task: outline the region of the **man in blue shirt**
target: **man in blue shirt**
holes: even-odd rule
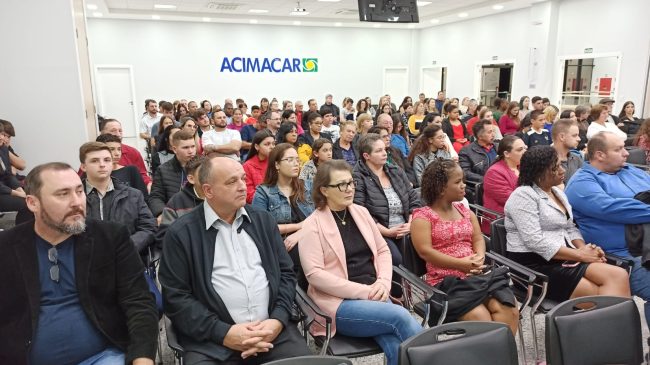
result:
[[[642,266],[640,257],[632,257],[628,251],[625,235],[625,225],[650,223],[650,206],[633,198],[636,194],[650,189],[650,175],[639,169],[625,164],[629,153],[625,150],[623,141],[611,132],[600,132],[592,137],[588,143],[587,163],[571,178],[566,189],[566,194],[573,209],[574,216],[585,241],[599,245],[605,252],[634,259],[634,264],[630,279],[630,284],[633,294],[645,300],[645,310],[646,320],[650,326],[650,271]]]
[[[156,352],[158,325],[157,311],[143,274],[144,269],[126,228],[118,224],[86,219],[86,197],[81,179],[69,165],[62,163],[50,163],[35,167],[26,178],[27,205],[36,219],[0,233],[0,275],[3,279],[0,293],[0,364],[23,365],[75,364],[92,365],[114,364],[153,365]]]

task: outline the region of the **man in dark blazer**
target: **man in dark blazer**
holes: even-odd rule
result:
[[[136,365],[153,365],[156,352],[158,329],[157,311],[143,274],[144,269],[130,239],[127,228],[117,224],[86,219],[86,196],[80,178],[70,166],[64,163],[48,163],[34,168],[26,177],[27,206],[36,219],[0,233],[0,329],[0,364],[30,365],[112,361]]]
[[[205,160],[199,168],[199,178],[206,200],[190,212],[177,219],[168,229],[163,244],[163,252],[159,276],[163,291],[164,309],[176,329],[178,340],[185,350],[184,363],[208,365],[219,364],[259,364],[275,360],[310,354],[307,346],[290,317],[295,291],[296,279],[292,269],[293,263],[286,250],[276,222],[268,212],[255,210],[246,205],[246,175],[240,163],[224,156]]]

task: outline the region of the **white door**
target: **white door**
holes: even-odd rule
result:
[[[423,67],[421,77],[420,92],[424,92],[427,97],[436,97],[438,92],[439,91],[443,90],[443,67]]]
[[[385,94],[389,94],[393,102],[401,100],[408,95],[409,76],[407,67],[388,67],[384,69],[383,88]]]
[[[121,122],[123,131],[123,142],[131,146],[138,148],[139,139],[138,136],[138,121],[136,117],[132,71],[131,66],[96,66],[95,73],[95,77],[97,94],[98,114],[106,118],[110,118],[115,119]]]

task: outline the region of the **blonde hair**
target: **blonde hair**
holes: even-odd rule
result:
[[[372,116],[368,113],[361,113],[357,118],[356,122],[357,132],[360,133],[362,132],[362,126],[364,122],[368,120],[372,120]]]
[[[557,108],[551,105],[548,105],[543,111],[544,116],[545,114],[546,119],[549,123],[554,121],[558,114],[558,112]]]

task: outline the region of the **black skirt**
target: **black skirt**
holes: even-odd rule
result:
[[[488,299],[493,298],[505,305],[512,307],[516,307],[516,299],[510,287],[510,278],[508,268],[504,267],[497,267],[488,273],[474,276],[469,276],[464,279],[454,276],[447,276],[439,283],[434,286],[446,293],[448,300],[448,307],[445,322],[454,322]],[[440,309],[432,306],[430,314],[429,325],[434,327],[441,314]]]
[[[567,262],[553,259],[547,261],[539,255],[531,252],[525,253],[511,252],[507,252],[507,257],[531,269],[539,272],[548,276],[549,280],[546,298],[559,302],[565,301],[569,299],[580,281],[584,276],[589,264],[585,263]]]

